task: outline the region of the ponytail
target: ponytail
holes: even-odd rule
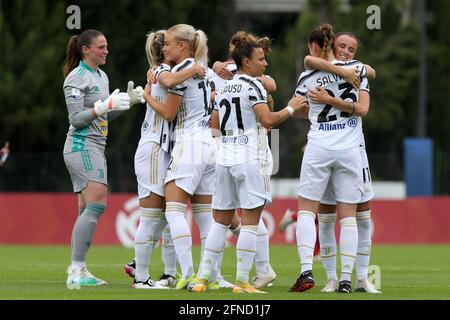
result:
[[[207,38],[206,34],[201,30],[196,30],[195,34],[194,45],[195,50],[194,57],[195,61],[199,63],[203,63],[206,67],[208,63],[208,55]]]
[[[323,59],[328,60],[328,53],[332,50],[333,46],[334,36],[332,29],[332,25],[326,24],[322,26],[323,42]]]
[[[147,36],[147,40],[146,42],[145,49],[148,61],[150,66],[156,66],[161,64],[164,60],[163,45],[164,47],[165,32],[163,29],[158,31],[149,33]]]
[[[66,51],[66,57],[63,66],[63,70],[64,78],[66,78],[69,73],[77,66],[79,62],[82,58],[80,53],[77,48],[77,42],[78,36],[74,34],[69,40]]]
[[[309,42],[310,44],[315,42],[323,51],[322,54],[322,58],[326,60],[328,59],[328,55],[331,51],[333,47],[334,39],[333,27],[329,24],[323,24],[315,29],[310,35],[309,38]]]

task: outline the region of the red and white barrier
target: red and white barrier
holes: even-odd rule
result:
[[[7,244],[69,244],[73,225],[77,217],[76,196],[70,193],[0,193],[0,243]],[[399,244],[412,243],[450,243],[450,197],[419,197],[402,200],[375,200],[372,204],[372,217],[374,228],[373,243]],[[126,246],[132,246],[135,232],[139,218],[139,211],[138,200],[135,194],[125,193],[109,194],[107,210],[100,219],[94,239],[94,244],[122,244]],[[284,233],[279,233],[277,229],[278,223],[287,210],[297,211],[297,199],[285,199],[275,198],[272,205],[264,210],[263,214],[270,236],[271,244],[295,244],[295,224],[291,225]],[[189,210],[187,218],[193,229],[193,242],[199,244],[198,231]],[[230,235],[229,241],[235,243],[235,238]]]

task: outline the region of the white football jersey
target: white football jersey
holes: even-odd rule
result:
[[[244,163],[250,163],[258,161],[259,148],[263,147],[266,148],[266,143],[267,135],[261,133],[258,127],[257,120],[253,107],[261,103],[266,103],[267,99],[266,91],[258,80],[245,74],[239,74],[229,81],[217,92],[216,103],[219,109],[220,128],[222,135],[219,141],[216,163],[225,166],[229,166],[238,165]]]
[[[160,145],[163,150],[167,152],[169,151],[170,135],[170,127],[171,123],[166,120],[147,104],[146,113],[141,129],[141,136],[139,144],[147,142],[154,142]],[[156,84],[151,83],[151,95],[155,100],[164,104],[167,99],[167,88],[161,86],[158,81]],[[162,72],[171,72],[171,67],[166,64],[160,64],[155,71],[155,76],[157,80]]]
[[[266,129],[258,122],[258,139],[259,143],[258,150],[258,155],[259,159],[268,160],[268,152],[270,152],[267,133],[268,133]],[[219,76],[214,72],[214,76],[211,81],[214,85],[216,92],[218,92],[229,80],[224,79]],[[225,67],[234,75],[234,79],[237,75],[238,70],[236,63],[230,63]],[[218,110],[218,103],[215,104],[215,109]]]
[[[177,114],[175,129],[175,138],[177,142],[184,139],[199,140],[211,139],[211,132],[209,126],[209,119],[212,111],[211,96],[211,89],[208,76],[203,79],[196,77],[192,77],[173,88],[169,89],[168,92],[182,97],[182,101]],[[195,63],[194,58],[187,58],[179,64],[172,68],[172,72],[178,72],[192,67]]]
[[[311,125],[308,135],[308,142],[327,149],[334,150],[343,150],[360,144],[362,132],[362,122],[361,117],[346,113],[331,105],[318,104],[310,102],[309,118]],[[308,89],[314,89],[319,86],[325,88],[328,94],[346,101],[358,101],[358,97],[359,91],[355,89],[340,76],[330,73],[318,70],[307,70],[300,75],[294,95],[301,95],[306,96]],[[366,68],[361,62],[355,60],[344,62],[334,60],[333,64],[347,68],[357,68],[360,72],[360,78],[361,82],[359,90],[365,90],[369,92],[369,87]]]

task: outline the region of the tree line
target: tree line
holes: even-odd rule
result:
[[[364,121],[364,130],[373,179],[398,180],[403,178],[403,138],[416,135],[418,104],[419,54],[419,20],[417,0],[348,1],[349,6],[343,9],[341,1],[310,0],[301,12],[285,13],[237,12],[233,2],[226,0],[209,1],[195,0],[123,0],[111,3],[96,1],[74,1],[0,0],[0,144],[7,140],[11,142],[11,156],[0,172],[0,191],[70,191],[70,180],[62,160],[62,149],[69,124],[62,89],[63,77],[61,69],[67,42],[70,36],[81,31],[67,29],[67,7],[75,3],[80,9],[82,30],[90,28],[101,30],[108,39],[110,53],[103,69],[110,77],[110,89],[119,88],[125,91],[127,81],[131,79],[138,84],[144,84],[148,65],[144,50],[146,34],[150,31],[167,28],[176,23],[189,23],[208,34],[210,62],[227,59],[228,40],[235,31],[242,29],[273,38],[273,51],[269,58],[268,72],[277,82],[278,88],[274,95],[275,105],[282,108],[292,95],[298,75],[303,69],[303,57],[308,54],[307,37],[314,27],[325,22],[332,24],[336,31],[352,31],[359,39],[361,45],[356,58],[376,68],[378,78],[371,82],[371,109]],[[445,21],[450,11],[450,2],[434,0],[427,2],[427,136],[433,139],[435,154],[435,194],[446,194],[450,193],[450,140],[448,134],[450,128],[449,85],[450,63],[448,59],[450,43]],[[112,191],[135,191],[133,158],[146,108],[138,105],[111,123],[107,154]],[[280,128],[280,169],[276,177],[298,178],[303,146],[306,142],[307,121],[287,121]],[[381,8],[381,29],[367,29],[367,7],[374,4]]]

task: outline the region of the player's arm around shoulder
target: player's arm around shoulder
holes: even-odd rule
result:
[[[354,113],[355,115],[363,117],[367,115],[369,111],[370,105],[370,96],[368,91],[364,90],[360,90],[359,93],[359,97],[358,102],[355,102],[355,109]]]
[[[376,70],[369,65],[367,64],[365,64],[365,67],[367,71],[367,78],[370,80],[375,80],[376,78]]]
[[[304,65],[307,70],[313,70],[311,69],[319,70],[335,74],[340,76],[346,80],[346,82],[350,83],[357,90],[360,84],[360,80],[359,71],[355,68],[345,68],[334,64],[330,62],[320,58],[308,55],[304,59]]]
[[[350,101],[346,101],[342,99],[331,96],[324,88],[319,86],[314,89],[308,90],[308,98],[311,102],[320,104],[331,105],[341,110],[341,111],[349,113],[351,115],[366,116],[369,110],[370,102],[370,97],[368,92],[364,90],[359,90],[359,96],[357,102]]]
[[[233,78],[233,73],[229,70],[227,68],[228,65],[233,63],[235,62],[231,60],[223,62],[219,61],[214,62],[212,69],[219,77],[225,80],[229,80]]]
[[[195,76],[196,76],[202,79],[206,76],[206,69],[199,64],[193,64],[192,67],[180,71],[170,72],[161,72],[157,80],[163,86],[167,88],[172,88]],[[167,69],[163,71],[168,71]]]
[[[167,95],[167,99],[165,104],[162,103],[154,99],[151,95],[151,84],[147,84],[145,88],[143,96],[145,101],[149,104],[151,108],[155,110],[161,116],[168,121],[173,121],[175,118],[179,108],[183,97],[176,94],[170,93]]]

